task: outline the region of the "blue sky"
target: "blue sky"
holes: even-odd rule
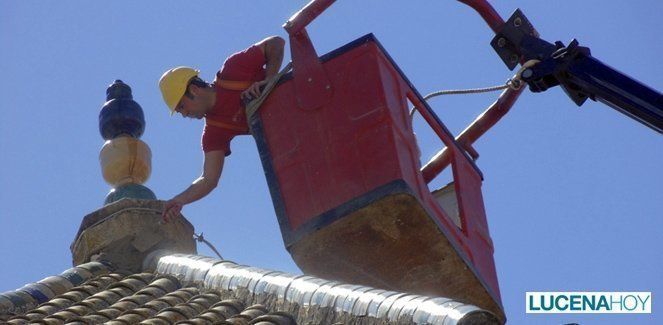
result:
[[[0,112],[0,280],[0,292],[12,290],[70,267],[69,247],[83,216],[101,207],[110,188],[102,179],[97,156],[103,143],[98,131],[97,117],[105,98],[105,88],[115,79],[122,79],[132,87],[135,100],[143,107],[148,125],[142,139],[151,146],[153,170],[147,185],[163,200],[180,192],[201,173],[202,158],[199,140],[203,122],[168,116],[156,84],[165,69],[181,64],[199,67],[209,81],[227,56],[269,35],[287,36],[280,25],[306,1],[128,1],[100,2],[78,1],[1,1],[0,6]],[[511,112],[474,147],[482,154],[477,163],[484,175],[483,191],[504,305],[511,324],[549,324],[576,322],[584,324],[663,323],[663,307],[656,297],[663,292],[663,198],[661,166],[663,162],[662,136],[599,103],[589,102],[578,109],[559,88],[541,94],[524,93]],[[472,9],[454,1],[338,1],[307,29],[320,55],[372,31],[422,94],[441,89],[488,86],[501,83],[511,75],[489,45],[493,34]],[[594,56],[660,91],[663,87],[661,1],[511,1],[494,1],[495,8],[505,19],[519,6],[546,40],[567,42],[574,37],[591,49]],[[217,246],[225,257],[244,264],[299,273],[283,245],[254,141],[250,136],[234,139],[219,188],[208,197],[185,208],[184,215]],[[525,291],[653,291],[652,315],[525,315]],[[437,98],[430,103],[451,131],[457,134],[494,100],[496,94]],[[440,149],[441,144],[419,121],[416,127],[424,161]],[[205,247],[199,247],[200,254],[213,254]],[[433,187],[448,182],[443,176]]]

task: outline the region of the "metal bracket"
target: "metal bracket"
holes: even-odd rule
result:
[[[522,77],[524,81],[528,83],[529,87],[532,92],[542,92],[554,86],[560,85],[570,98],[580,107],[588,98],[593,97],[592,93],[587,91],[573,81],[569,74],[572,66],[586,57],[592,56],[589,48],[579,46],[578,41],[574,38],[566,47],[560,42],[556,42],[556,46],[557,50],[549,57],[534,66],[523,71]]]
[[[492,40],[491,45],[508,68],[512,70],[516,67],[521,60],[525,60],[536,59],[541,60],[556,50],[554,45],[540,39],[537,31],[520,9],[517,9],[503,26]]]
[[[306,110],[314,110],[331,101],[332,89],[331,83],[318,57],[305,29],[302,28],[299,33],[290,36],[290,41],[293,70],[293,79],[297,103],[300,108]]]
[[[520,10],[516,10],[509,20],[504,24],[491,43],[493,47],[509,69],[513,70],[519,62],[523,63],[535,59],[540,62],[519,72],[523,81],[527,82],[532,92],[542,92],[558,84],[579,107],[588,99],[600,101],[658,132],[663,134],[663,97],[659,92],[593,58],[589,48],[580,46],[574,38],[567,47],[561,42],[550,43],[539,38],[537,32]]]
[[[297,103],[300,108],[306,110],[314,110],[331,101],[332,87],[331,83],[307,33],[305,27],[329,7],[336,0],[314,0],[309,3],[301,10],[292,16],[283,26],[288,33],[290,42],[292,60],[294,85]]]

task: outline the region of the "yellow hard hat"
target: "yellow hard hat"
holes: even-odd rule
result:
[[[199,70],[184,66],[180,66],[175,68],[174,68],[167,71],[162,75],[159,81],[159,86],[164,100],[170,110],[171,116],[175,111],[176,107],[186,90],[188,83],[192,78],[199,75]]]

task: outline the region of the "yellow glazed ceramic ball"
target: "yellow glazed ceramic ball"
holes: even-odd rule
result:
[[[151,171],[151,152],[148,146],[142,140],[126,136],[122,136],[111,140],[106,141],[101,150],[99,158],[103,176],[106,182],[112,186],[115,187],[130,183],[141,184],[145,182],[149,178]]]

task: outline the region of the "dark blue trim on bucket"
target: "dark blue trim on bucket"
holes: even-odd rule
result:
[[[265,139],[264,131],[262,121],[258,116],[260,114],[254,114],[249,122],[250,126],[250,130],[255,140],[267,182],[279,225],[286,248],[292,243],[291,236],[291,226],[285,210],[285,205],[281,193],[279,184],[272,163],[271,153]]]
[[[360,196],[346,202],[309,220],[309,221],[299,227],[289,235],[290,242],[286,243],[286,247],[289,251],[291,245],[297,242],[301,239],[348,215],[353,212],[368,206],[374,202],[391,195],[400,194],[408,194],[414,197],[417,197],[412,190],[403,179],[398,179],[378,187]]]

